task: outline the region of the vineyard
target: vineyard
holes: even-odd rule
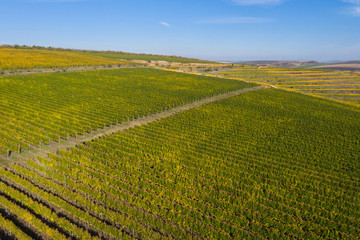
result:
[[[0,169],[0,234],[20,239],[134,239],[342,239],[359,239],[360,233],[360,158],[360,140],[359,109],[334,102],[276,89],[263,89],[206,105],[142,126],[89,141],[64,151],[60,150],[46,158],[39,157],[23,162],[18,162]],[[222,83],[205,78],[200,80],[217,83],[207,90]],[[156,90],[161,93],[159,85]]]
[[[264,68],[258,69],[257,67],[243,66],[243,67],[217,73],[227,78],[232,78],[264,84],[270,84],[282,89],[299,92],[318,97],[332,99],[354,105],[360,106],[360,77],[358,73],[313,70],[288,69],[284,68]]]
[[[204,62],[170,56],[169,62],[162,66],[154,60],[144,68],[129,68],[41,74],[5,76],[0,77],[0,210],[0,239],[257,239],[360,239],[360,112],[359,108],[360,76],[348,72],[271,68],[256,68],[250,66]],[[94,66],[131,63],[117,59],[122,53],[2,48],[0,68],[16,70],[37,67]],[[145,56],[133,54],[132,59]],[[200,74],[215,74],[221,78]],[[183,60],[173,64],[174,58]],[[343,104],[326,98],[349,103]]]
[[[78,66],[87,66],[110,65],[129,65],[130,63],[126,61],[115,59],[107,58],[99,56],[95,56],[87,55],[75,52],[65,51],[42,50],[30,49],[15,49],[5,48],[0,50],[0,73],[4,70],[26,69],[35,68],[63,67]]]
[[[108,126],[167,109],[202,98],[252,85],[233,80],[224,80],[208,77],[182,74],[151,69],[138,68],[136,69],[125,69],[77,72],[5,77],[0,78],[0,110],[2,118],[0,120],[0,156],[9,156],[13,152],[20,153],[33,147],[40,147],[54,141],[58,142]]]

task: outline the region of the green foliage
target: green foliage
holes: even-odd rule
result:
[[[149,69],[137,68],[139,69],[125,69],[32,75],[6,77],[0,78],[0,112],[1,116],[0,123],[0,153],[6,154],[6,149],[16,152],[29,148],[29,145],[39,146],[43,143],[48,144],[51,140],[56,141],[87,132],[149,114],[201,98],[233,90],[251,85],[232,80],[228,80]]]
[[[13,181],[24,187],[24,191],[34,192],[42,199],[59,206],[68,218],[61,223],[64,230],[86,234],[72,224],[77,219],[88,222],[95,228],[114,237],[128,237],[162,239],[168,238],[185,239],[197,238],[216,239],[357,239],[360,234],[360,177],[360,138],[360,109],[330,101],[274,89],[266,89],[245,94],[184,112],[174,116],[123,132],[119,132],[53,155],[46,159],[29,160],[26,166],[17,164],[8,169],[0,169],[1,181]],[[0,191],[10,195],[25,199],[7,187]]]

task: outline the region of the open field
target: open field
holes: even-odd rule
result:
[[[272,85],[286,90],[299,92],[312,95],[314,96],[323,97],[339,101],[354,105],[360,106],[359,96],[360,90],[357,86],[360,86],[360,76],[355,73],[344,71],[342,72],[327,70],[289,69],[285,68],[258,68],[246,66],[247,67],[238,67],[235,69],[228,69],[227,71],[213,72],[214,75],[220,75],[226,78],[230,78],[263,84]]]
[[[17,163],[0,169],[1,188],[0,193],[1,218],[15,220],[2,222],[2,229],[6,234],[11,230],[17,236],[51,237],[57,239],[72,237],[83,239],[180,239],[285,239],[289,238],[308,239],[358,239],[360,232],[359,183],[360,129],[359,122],[360,112],[358,108],[275,89],[266,89],[244,94],[187,111],[140,127],[106,136],[51,155],[47,158],[30,159],[25,163]]]

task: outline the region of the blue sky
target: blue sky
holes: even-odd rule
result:
[[[113,50],[141,53],[176,55],[214,60],[226,60],[230,61],[241,60],[316,60],[320,61],[360,59],[360,0],[166,0],[0,0],[0,22],[1,20],[0,44],[19,44],[49,46],[80,49]]]

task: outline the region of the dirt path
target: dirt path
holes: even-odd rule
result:
[[[140,117],[140,118],[101,129],[82,135],[77,135],[77,137],[71,137],[67,140],[65,140],[58,142],[52,142],[47,145],[43,145],[41,148],[37,147],[32,147],[32,149],[23,151],[22,154],[14,153],[7,159],[3,159],[1,162],[2,165],[6,165],[10,164],[14,161],[25,161],[30,158],[35,158],[38,156],[47,157],[49,153],[56,154],[57,150],[66,150],[66,149],[100,137],[112,134],[119,131],[123,131],[137,126],[145,125],[152,122],[180,113],[187,110],[199,107],[203,105],[231,97],[248,92],[260,90],[269,87],[265,86],[258,86],[251,88],[241,89],[226,93],[217,95],[212,97],[205,98],[191,103],[176,107],[171,109],[148,116]]]

